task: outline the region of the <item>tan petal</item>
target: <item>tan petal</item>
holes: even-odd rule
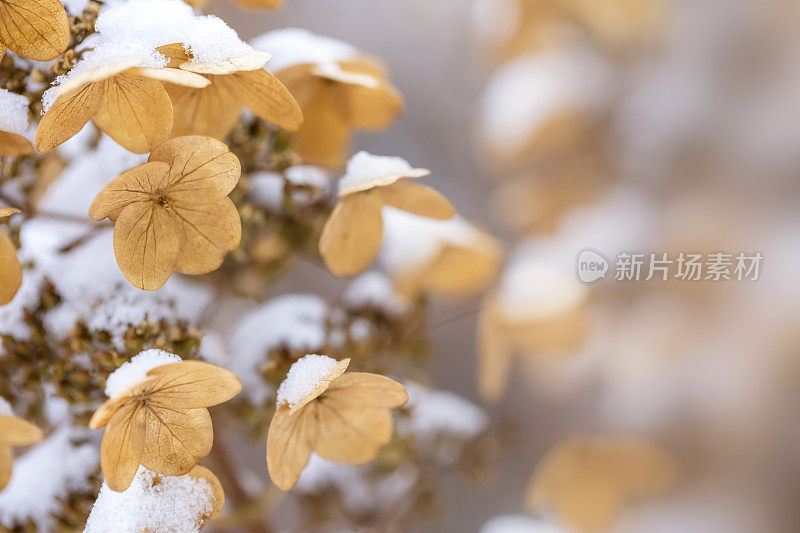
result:
[[[318,439],[314,452],[327,459],[352,464],[363,464],[374,459],[379,449],[391,440],[392,430],[392,420],[390,410],[382,408],[373,408],[353,405],[344,400],[341,394],[333,396],[325,395],[316,400],[317,409]]]
[[[358,129],[367,130],[375,130],[387,127],[394,121],[403,109],[403,100],[399,92],[391,85],[380,80],[376,87],[369,87],[362,84],[337,84],[335,88],[341,112],[351,126]]]
[[[336,396],[337,405],[350,405],[354,407],[388,408],[399,407],[406,403],[408,399],[408,395],[403,385],[389,378],[378,374],[359,372],[349,372],[341,375],[333,381],[326,391],[326,396]]]
[[[223,139],[231,130],[239,118],[242,109],[242,105],[237,96],[231,93],[232,88],[227,84],[212,83],[203,89],[196,89],[167,83],[166,88],[173,104],[174,118],[172,135],[176,137],[190,135],[205,135],[219,139]]]
[[[376,189],[385,204],[417,215],[441,220],[448,219],[455,215],[456,211],[450,202],[438,192],[427,186],[405,180],[400,180],[390,185]]]
[[[528,321],[521,319],[510,320],[505,319],[504,329],[507,335],[517,344],[520,349],[528,354],[548,353],[559,354],[569,354],[578,348],[585,342],[589,329],[589,322],[585,306],[578,306],[577,308],[568,310],[553,316],[533,321]]]
[[[94,220],[102,220],[107,217],[112,221],[116,221],[125,207],[131,203],[152,200],[155,193],[160,189],[164,190],[167,184],[169,169],[169,165],[163,162],[149,162],[126,171],[104,187],[94,200],[89,211],[89,216]]]
[[[0,442],[14,446],[28,446],[41,440],[43,436],[41,429],[27,421],[13,416],[4,415],[0,415]]]
[[[238,4],[248,7],[259,8],[263,7],[264,8],[274,9],[279,7],[283,4],[284,0],[237,0]]]
[[[48,61],[55,58],[67,48],[70,35],[65,9],[59,0],[3,0],[0,4],[0,38],[7,47],[21,56],[40,61]]]
[[[11,207],[4,206],[0,206],[0,218],[4,218],[21,212],[19,209]]]
[[[379,251],[382,238],[381,198],[371,191],[352,194],[341,199],[324,226],[319,245],[320,252],[326,264],[332,273],[337,276],[350,276],[358,274],[367,268]]]
[[[118,492],[126,490],[133,480],[140,464],[140,458],[145,445],[146,427],[146,410],[136,402],[129,402],[119,409],[111,419],[103,437],[101,445],[101,466],[103,474],[110,488]]]
[[[213,431],[211,417],[206,408],[184,410],[161,406],[148,402],[144,408],[146,412],[146,434],[141,459],[141,464],[152,471],[167,475],[185,475],[198,463],[199,459],[209,454],[213,443]]]
[[[153,201],[132,203],[123,209],[115,225],[113,239],[115,256],[122,272],[132,285],[143,290],[156,290],[162,287],[175,268],[180,247],[178,233],[175,223],[166,210],[158,206]]]
[[[444,247],[434,260],[424,268],[417,283],[424,292],[440,294],[451,296],[463,296],[468,295],[486,286],[494,277],[500,265],[501,258],[497,247],[493,246],[478,248],[472,248],[448,245]]]
[[[306,394],[300,401],[290,407],[289,415],[297,412],[310,402],[315,399],[328,390],[332,383],[344,373],[349,365],[351,359],[346,358],[338,362],[334,367],[329,370],[325,377],[316,384],[313,389]]]
[[[282,406],[277,409],[270,425],[267,440],[267,464],[271,480],[282,490],[289,490],[296,484],[302,471],[308,463],[312,450],[317,442],[317,428],[315,422],[315,416],[316,402],[312,402],[303,407],[301,411],[290,415],[288,406]]]
[[[196,479],[203,479],[212,487],[213,495],[212,509],[202,517],[204,523],[218,517],[224,507],[225,501],[225,494],[222,485],[216,475],[208,469],[199,465],[193,468],[187,475]]]
[[[146,153],[168,138],[172,130],[172,105],[168,95],[161,82],[150,78],[124,73],[104,81],[103,97],[92,117],[96,125],[123,147],[135,153]]]
[[[202,88],[208,86],[211,82],[205,77],[188,71],[172,68],[155,68],[135,67],[130,69],[130,73],[160,81],[167,82],[193,88]]]
[[[162,55],[168,58],[169,62],[167,67],[172,68],[178,68],[183,63],[189,60],[189,57],[182,43],[170,43],[172,44],[162,45],[155,50]]]
[[[0,41],[0,60],[3,58],[6,50],[5,46]]]
[[[235,205],[227,196],[208,203],[189,203],[186,198],[191,192],[178,195],[169,194],[173,205],[170,211],[173,220],[179,231],[180,247],[175,268],[179,272],[185,274],[203,274],[216,270],[222,263],[226,254],[237,247],[241,239],[241,221]]]
[[[0,443],[0,491],[2,491],[7,485],[11,478],[13,466],[13,451],[11,446]]]
[[[0,306],[5,305],[12,301],[22,283],[22,278],[23,274],[21,265],[18,259],[16,249],[11,240],[1,228],[0,230]]]
[[[106,401],[96,410],[91,419],[89,425],[89,429],[96,430],[106,426],[114,415],[125,403],[129,401],[129,397],[125,396],[118,398],[110,399]]]
[[[53,104],[40,120],[35,141],[37,149],[41,152],[47,152],[55,148],[79,132],[91,117],[102,98],[102,83],[89,83],[58,97]]]
[[[0,131],[0,156],[11,156],[13,157],[30,154],[33,150],[33,146],[28,139],[20,135],[13,133],[4,131]]]
[[[172,195],[192,192],[193,196],[204,201],[210,201],[230,193],[236,185],[241,173],[241,167],[238,159],[223,142],[210,138],[201,136],[185,136],[171,139],[157,146],[150,155],[148,161],[160,161],[170,164],[168,192]]]
[[[496,401],[505,390],[513,353],[511,348],[500,325],[496,308],[490,295],[484,302],[479,315],[478,332],[478,367],[479,389],[483,397],[491,401]]]
[[[262,68],[267,61],[271,58],[271,54],[266,52],[254,50],[250,53],[218,62],[200,62],[193,59],[180,65],[180,68],[189,71],[203,74],[218,75],[225,75],[243,71],[250,71]]]
[[[302,104],[303,120],[303,125],[293,136],[293,142],[292,146],[306,163],[329,167],[341,165],[346,158],[350,148],[351,129],[338,107],[333,93],[324,86],[317,90],[312,97]]]
[[[159,405],[176,409],[191,409],[212,406],[226,402],[241,391],[241,384],[238,378],[231,372],[220,367],[199,361],[186,361],[178,363],[163,365],[148,371],[148,378],[154,378],[147,388],[151,392],[153,402]]]
[[[278,79],[264,69],[237,72],[229,75],[216,78],[215,83],[229,84],[233,93],[237,95],[238,101],[259,117],[287,131],[295,131],[300,128],[303,121],[303,114],[295,99]]]

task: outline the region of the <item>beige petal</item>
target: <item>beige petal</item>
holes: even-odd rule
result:
[[[127,402],[131,399],[127,396],[123,396],[118,398],[110,399],[101,404],[99,408],[95,412],[92,417],[89,424],[89,429],[96,430],[106,426],[114,415]]]
[[[204,523],[208,521],[213,520],[218,517],[224,507],[225,501],[225,494],[221,483],[214,473],[205,467],[198,465],[193,468],[187,475],[196,479],[202,479],[209,483],[212,488],[213,494],[213,498],[212,509],[202,517]]]
[[[232,94],[229,85],[213,83],[202,89],[195,89],[167,83],[166,87],[172,101],[174,110],[173,136],[198,135],[205,135],[219,139],[223,139],[231,130],[239,118],[243,106],[236,95]]]
[[[153,195],[158,191],[166,189],[168,179],[169,165],[163,162],[149,162],[126,171],[104,187],[94,200],[89,211],[89,216],[94,220],[102,220],[107,217],[112,221],[116,221],[125,207],[133,202],[146,202],[154,199]]]
[[[207,87],[211,82],[205,77],[188,71],[172,68],[155,68],[135,67],[130,69],[130,73],[160,81],[167,82],[193,88],[200,88]]]
[[[199,361],[186,361],[178,363],[163,365],[148,371],[148,378],[152,378],[152,382],[147,388],[151,392],[153,402],[159,405],[176,409],[191,409],[212,406],[228,401],[241,391],[241,384],[237,377],[229,371],[220,367]]]
[[[401,95],[394,87],[387,83],[379,80],[377,87],[369,87],[362,84],[337,84],[334,88],[340,109],[342,114],[350,125],[355,128],[365,130],[375,130],[387,127],[394,121],[403,109],[403,100]]]
[[[140,464],[140,458],[145,445],[146,429],[146,410],[136,402],[130,402],[117,411],[111,419],[103,437],[101,445],[101,469],[109,487],[118,492],[126,490],[133,480]]]
[[[513,353],[510,346],[500,325],[496,308],[492,301],[493,297],[491,295],[484,300],[479,316],[478,329],[478,369],[479,389],[483,397],[491,401],[496,401],[505,390]]]
[[[495,276],[500,265],[501,258],[498,248],[493,246],[479,248],[471,248],[448,245],[443,248],[431,264],[426,266],[418,281],[420,288],[425,292],[445,295],[453,297],[469,295],[486,286]]]
[[[11,156],[13,157],[30,154],[33,150],[33,145],[28,139],[20,135],[13,133],[4,131],[0,131],[0,156]]]
[[[203,274],[216,270],[222,263],[226,254],[237,247],[241,239],[241,221],[235,205],[227,196],[208,203],[189,203],[186,197],[191,194],[187,192],[179,195],[170,194],[172,206],[169,212],[179,231],[180,247],[175,268],[179,272],[185,274]]]
[[[55,58],[67,48],[70,35],[66,12],[63,6],[59,0],[1,0],[0,5],[0,40],[10,49],[21,56],[40,61],[48,61]]]
[[[148,161],[161,161],[170,165],[168,192],[172,195],[190,193],[200,201],[210,201],[229,194],[236,185],[241,173],[241,167],[238,159],[223,142],[207,137],[199,136],[186,136],[173,138],[157,146],[150,155]]]
[[[21,265],[18,259],[16,249],[11,240],[1,228],[0,231],[0,306],[5,305],[12,301],[21,285],[23,273]]]
[[[389,409],[354,406],[343,399],[342,394],[332,396],[325,395],[316,400],[317,410],[317,421],[319,429],[317,444],[313,451],[325,459],[353,464],[363,464],[374,459],[379,449],[391,440],[392,430],[392,419]]]
[[[418,215],[441,220],[448,219],[456,214],[456,210],[446,198],[430,187],[404,180],[400,180],[390,185],[376,189],[385,204]]]
[[[289,490],[296,484],[302,471],[308,463],[312,450],[317,442],[317,432],[315,413],[317,402],[312,402],[303,407],[301,411],[290,415],[288,406],[282,406],[277,409],[270,425],[267,440],[267,464],[271,480],[282,490]]]
[[[266,70],[260,68],[255,70],[237,72],[229,75],[216,78],[215,83],[229,84],[233,93],[237,95],[238,101],[259,117],[287,131],[295,131],[299,129],[303,121],[303,114],[295,99],[281,82]]]
[[[338,405],[360,406],[372,408],[391,408],[401,406],[407,402],[408,395],[403,385],[389,378],[378,374],[359,372],[348,372],[335,379],[327,389],[326,396],[335,396]]]
[[[284,0],[237,0],[237,3],[246,7],[259,8],[263,7],[265,8],[274,9],[279,7],[283,4]]]
[[[168,95],[160,81],[126,73],[122,73],[104,81],[103,96],[92,117],[96,125],[123,147],[135,153],[146,153],[168,138],[172,129],[172,105]]]
[[[4,218],[21,212],[19,209],[11,207],[1,206],[0,207],[0,218]]]
[[[102,91],[103,83],[90,83],[59,96],[53,104],[40,120],[35,141],[37,149],[41,152],[48,152],[61,144],[79,132],[91,117],[102,98]]]
[[[116,222],[113,236],[114,250],[118,265],[125,276],[135,287],[146,290],[156,290],[162,287],[175,268],[180,247],[178,233],[175,223],[166,210],[149,201],[133,203],[124,208]]]
[[[152,471],[167,475],[185,475],[196,465],[199,459],[209,454],[213,443],[213,431],[211,417],[206,408],[183,410],[159,406],[148,402],[144,408],[146,412],[146,433],[141,458],[141,464]]]
[[[2,491],[7,485],[11,478],[13,466],[13,451],[11,446],[0,443],[0,491]]]
[[[168,58],[169,62],[167,67],[172,68],[178,68],[183,63],[189,60],[189,57],[182,43],[170,43],[172,44],[162,45],[155,50],[162,55]]]
[[[271,54],[266,52],[253,50],[251,53],[214,63],[197,61],[193,59],[180,65],[181,69],[202,74],[219,75],[225,75],[243,71],[250,71],[262,68],[267,61],[271,58]]]
[[[353,194],[341,199],[324,226],[319,245],[320,252],[326,264],[332,273],[337,276],[350,276],[358,274],[367,268],[379,251],[382,238],[381,198],[370,190]]]
[[[140,64],[141,60],[131,59],[108,64],[82,72],[76,75],[71,76],[55,88],[56,94],[58,98],[82,87],[89,84],[106,80],[133,68]],[[102,84],[100,86],[102,90]]]
[[[0,42],[0,60],[3,58],[6,50],[6,47],[2,44],[4,43]]]
[[[569,354],[578,348],[585,342],[589,329],[589,322],[585,306],[579,306],[574,309],[570,309],[554,316],[532,321],[527,321],[519,319],[511,320],[505,319],[504,329],[507,335],[517,344],[520,349],[528,354],[550,353],[555,354]]]
[[[342,164],[346,158],[350,148],[351,128],[337,106],[333,92],[322,86],[302,105],[303,119],[303,126],[292,136],[293,142],[292,146],[306,163],[328,167],[334,167]]]
[[[41,429],[27,421],[13,416],[4,415],[0,415],[0,442],[14,446],[28,446],[41,440],[43,436]]]

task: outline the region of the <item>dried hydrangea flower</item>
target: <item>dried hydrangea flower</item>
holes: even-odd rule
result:
[[[92,68],[68,78],[64,83],[51,89],[55,97],[40,121],[36,137],[36,146],[42,152],[50,151],[78,133],[90,119],[101,129],[123,147],[135,153],[146,153],[162,142],[168,139],[173,127],[173,107],[163,82],[192,87],[204,87],[210,82],[202,76],[179,69],[140,67],[140,60],[128,60]]]
[[[668,488],[675,478],[675,468],[671,459],[660,449],[646,441],[616,438],[598,438],[576,437],[558,443],[544,458],[533,477],[527,496],[527,504],[534,512],[551,511],[570,529],[588,532],[610,530],[626,502],[632,499],[652,496]]]
[[[145,290],[156,290],[163,286],[174,270],[186,274],[203,274],[217,269],[228,252],[236,248],[241,238],[241,222],[235,205],[227,196],[237,184],[241,170],[238,158],[222,142],[204,136],[188,136],[171,139],[157,146],[150,155],[148,162],[123,173],[101,191],[92,204],[89,214],[94,221],[108,218],[115,223],[114,249],[119,267],[131,284]]]
[[[167,89],[175,110],[175,119],[173,135],[188,135],[193,134],[206,135],[220,139],[225,137],[239,118],[243,107],[250,109],[255,115],[288,131],[298,130],[303,121],[303,115],[295,99],[279,80],[263,68],[270,56],[266,53],[253,51],[250,55],[233,58],[217,63],[204,63],[193,59],[180,43],[159,47],[159,52],[170,58],[170,67],[204,75],[210,81],[206,87],[193,87],[168,84]]]
[[[390,206],[422,216],[438,219],[449,219],[456,211],[447,199],[430,187],[406,181],[410,178],[417,178],[430,174],[427,169],[413,168],[403,159],[396,157],[376,156],[361,151],[348,162],[346,175],[340,180],[338,196],[340,200],[324,226],[319,245],[320,253],[331,272],[338,276],[355,275],[365,270],[376,256],[381,246],[383,227],[381,210],[385,206]]]
[[[272,481],[283,490],[288,490],[296,484],[302,471],[308,463],[312,452],[326,459],[357,465],[371,461],[377,455],[377,451],[391,439],[393,424],[390,409],[401,406],[409,399],[404,386],[381,375],[357,372],[345,373],[350,359],[340,361],[321,355],[307,355],[291,367],[286,379],[279,387],[277,401],[278,407],[270,426],[267,441],[267,464]]]
[[[15,416],[6,401],[0,398],[0,492],[6,487],[11,478],[13,459],[12,446],[28,446],[41,440],[43,436],[42,431],[34,425]]]
[[[530,356],[560,355],[576,349],[584,342],[588,328],[585,305],[587,294],[584,286],[563,272],[534,260],[524,259],[512,264],[505,273],[498,290],[487,295],[483,302],[479,316],[478,342],[479,346],[479,384],[482,395],[487,399],[496,400],[504,392],[514,352],[520,352]]]
[[[48,61],[55,58],[66,49],[69,42],[70,32],[65,8],[59,0],[3,0],[0,4],[0,59],[6,48],[21,56],[38,61]]]
[[[293,135],[293,148],[305,162],[325,166],[338,166],[344,161],[350,148],[350,138],[353,130],[373,131],[388,127],[403,109],[403,100],[399,92],[388,80],[386,72],[378,64],[365,60],[336,61],[326,65],[310,64],[294,65],[279,71],[275,74],[296,98],[302,110],[304,118],[303,126]]]
[[[114,491],[124,491],[129,487],[140,465],[159,474],[177,476],[189,473],[200,459],[210,452],[213,440],[212,422],[207,408],[227,401],[241,390],[241,383],[231,372],[213,365],[197,361],[181,361],[178,357],[159,350],[149,350],[138,355],[111,375],[107,382],[106,391],[110,398],[100,406],[91,419],[90,428],[97,429],[107,426],[101,445],[101,469],[108,484]]]
[[[20,94],[16,94],[4,89],[0,89],[0,156],[18,156],[30,154],[33,150],[31,142],[24,136],[28,126],[28,117],[29,101],[27,97]]]
[[[12,301],[17,292],[21,286],[23,273],[22,268],[17,256],[16,248],[7,234],[0,228],[0,305],[5,305]],[[4,218],[16,213],[20,213],[18,209],[14,208],[0,206],[0,219]]]

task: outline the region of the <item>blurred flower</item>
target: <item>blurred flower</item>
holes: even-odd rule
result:
[[[0,156],[18,156],[30,154],[33,150],[32,144],[25,136],[28,125],[29,98],[25,95],[13,93],[5,89],[0,89]]]
[[[108,484],[114,491],[124,491],[129,487],[141,465],[159,474],[177,476],[189,473],[197,464],[198,460],[210,452],[213,440],[212,422],[207,407],[223,403],[241,391],[241,383],[231,372],[216,366],[196,361],[173,362],[169,360],[144,367],[143,375],[136,375],[129,387],[119,391],[99,407],[91,419],[90,429],[99,429],[108,425],[101,444],[101,468]],[[147,365],[147,359],[134,359],[115,372],[109,379],[130,372],[142,373],[136,364]],[[150,350],[137,356],[153,357]]]
[[[651,496],[663,491],[671,485],[675,477],[675,467],[671,459],[660,449],[645,441],[615,438],[573,437],[560,442],[545,456],[532,479],[527,498],[527,504],[534,512],[552,511],[568,528],[586,532],[606,531],[613,526],[626,502],[632,499]]]
[[[5,305],[12,301],[22,283],[22,268],[18,258],[15,246],[5,231],[0,230],[0,305]],[[14,208],[0,206],[0,219],[2,219],[16,213],[20,213],[18,209]]]
[[[92,204],[89,214],[95,221],[108,218],[115,223],[114,250],[121,271],[134,286],[147,290],[156,290],[163,286],[174,270],[187,274],[207,273],[219,267],[226,253],[238,245],[241,235],[241,225],[236,205],[226,196],[233,190],[240,176],[240,165],[236,156],[220,141],[200,136],[187,136],[172,139],[157,146],[146,163],[123,173],[103,189]]]
[[[331,272],[338,276],[356,275],[366,269],[379,252],[383,234],[381,209],[386,205],[422,216],[443,220],[453,216],[456,212],[449,201],[430,187],[409,182],[407,178],[417,178],[430,174],[427,169],[413,168],[404,160],[398,157],[380,156],[360,152],[350,159],[345,176],[340,180],[338,195],[340,199],[323,229],[319,244],[320,253]]]
[[[0,492],[4,489],[11,478],[13,459],[12,446],[28,446],[41,440],[43,436],[42,431],[34,425],[15,416],[6,402],[0,397]]]
[[[64,83],[51,89],[54,98],[41,120],[36,134],[36,147],[43,152],[48,152],[78,133],[90,119],[102,130],[127,149],[136,153],[145,153],[169,138],[173,125],[173,108],[163,82],[202,88],[210,83],[207,79],[197,74],[179,69],[140,67],[138,60],[129,60],[100,66],[86,70],[68,78]]]
[[[65,50],[69,42],[70,34],[66,12],[60,0],[16,0],[0,2],[0,59],[3,56],[6,48],[23,57],[39,61],[48,61],[54,59]]]
[[[206,135],[220,139],[225,137],[239,118],[243,107],[248,108],[259,117],[288,131],[296,131],[303,122],[303,114],[294,98],[278,79],[262,68],[270,57],[268,53],[253,51],[248,55],[236,57],[215,63],[199,62],[185,51],[184,45],[177,43],[158,48],[158,51],[169,58],[169,67],[204,75],[211,82],[203,86],[167,85],[167,90],[174,106],[175,118],[172,132],[173,136],[197,134]]]
[[[267,441],[267,465],[273,481],[281,490],[288,490],[296,484],[301,473],[308,463],[312,452],[326,459],[357,465],[371,461],[381,447],[390,441],[393,425],[390,409],[404,404],[409,399],[404,386],[382,375],[360,372],[344,373],[351,359],[339,361],[321,355],[309,355],[294,363],[278,391],[277,410],[270,425]]]

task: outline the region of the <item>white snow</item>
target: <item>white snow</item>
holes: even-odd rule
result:
[[[169,364],[181,362],[183,360],[177,355],[156,349],[151,349],[142,352],[131,358],[131,360],[123,364],[107,378],[105,392],[108,397],[112,399],[117,397],[133,386],[145,380],[148,372],[157,367]]]
[[[25,322],[26,310],[33,310],[38,303],[43,279],[39,271],[32,269],[25,269],[21,286],[12,302],[4,306],[0,306],[0,334],[10,335],[18,340],[28,340],[30,336],[30,328]],[[26,252],[22,252],[18,255],[23,262],[28,258]],[[0,355],[4,352],[0,346]]]
[[[535,519],[527,515],[521,514],[514,514],[510,515],[502,515],[494,517],[487,521],[480,530],[480,533],[561,533],[562,530],[539,519]]]
[[[504,314],[509,317],[533,320],[548,318],[576,308],[586,300],[588,293],[586,286],[578,281],[573,269],[560,268],[541,259],[535,254],[527,254],[523,253],[512,259],[501,279],[498,294],[498,301]]]
[[[339,180],[339,196],[343,196],[351,193],[370,189],[375,187],[388,185],[403,177],[420,177],[429,174],[427,169],[414,168],[402,157],[374,155],[364,151],[360,151],[347,162],[346,174]]]
[[[311,352],[320,351],[326,340],[326,317],[328,310],[326,303],[319,296],[307,294],[288,294],[277,297],[245,314],[229,337],[232,358],[230,368],[239,378],[243,385],[244,392],[252,403],[260,405],[269,398],[272,391],[260,376],[260,367],[268,361],[270,351],[283,347],[295,352]]]
[[[60,0],[70,14],[77,15],[81,14],[88,4],[90,0]]]
[[[38,531],[56,531],[56,525],[52,515],[60,515],[63,500],[73,491],[84,491],[90,489],[91,485],[89,478],[97,469],[99,459],[96,447],[90,444],[74,445],[71,440],[81,436],[79,431],[68,427],[59,430],[16,460],[13,467],[12,477],[7,487],[0,494],[0,524],[12,529],[16,526],[24,526],[29,519],[34,522]]]
[[[351,309],[361,309],[367,307],[372,307],[383,311],[390,315],[399,315],[408,310],[409,302],[396,293],[391,281],[386,275],[376,271],[371,271],[363,274],[351,282],[343,296],[344,301]]]
[[[1,397],[0,398],[0,415],[9,416],[15,416],[12,408],[8,401]]]
[[[58,78],[55,85],[60,85],[80,74],[96,68],[130,61],[132,66],[163,68],[167,63],[167,59],[156,51],[156,47],[180,42],[191,53],[194,61],[205,63],[216,63],[253,53],[253,49],[239,38],[235,31],[215,15],[197,15],[189,5],[180,0],[132,0],[125,2],[118,2],[103,9],[96,22],[97,36],[89,43],[92,47],[68,74]],[[53,104],[56,94],[54,86],[44,94],[43,100],[45,111]]]
[[[528,142],[548,120],[565,111],[591,111],[606,99],[609,74],[605,66],[594,56],[582,49],[568,49],[530,54],[508,62],[493,75],[486,87],[481,107],[482,137],[487,146],[500,155],[514,154]]]
[[[4,89],[0,89],[0,130],[25,136],[24,135],[28,127],[28,117],[29,101],[25,96],[13,93]]]
[[[249,196],[250,200],[256,205],[267,208],[273,211],[281,211],[283,204],[285,183],[284,185],[284,179],[279,173],[273,172],[258,172],[250,175],[250,180],[251,190]]]
[[[410,412],[410,417],[406,424],[398,425],[398,431],[412,433],[427,442],[431,439],[444,434],[458,437],[462,439],[468,439],[477,435],[487,427],[489,419],[484,411],[465,399],[447,391],[431,389],[409,381],[406,385],[409,397],[406,407]]]
[[[203,517],[209,515],[214,505],[213,487],[205,479],[182,476],[159,475],[140,466],[139,470],[130,487],[122,492],[115,492],[104,482],[100,492],[86,524],[85,533],[138,533],[145,530],[151,533],[186,533],[199,531]]]
[[[336,359],[323,355],[309,354],[295,362],[290,368],[285,379],[281,384],[277,392],[277,405],[286,405],[293,407],[302,401],[304,397],[314,390],[338,363]]]
[[[335,66],[338,61],[345,61],[357,57],[359,51],[349,44],[339,40],[314,34],[305,29],[295,28],[286,28],[266,33],[251,40],[250,44],[254,49],[271,53],[272,58],[265,68],[275,73],[292,66],[302,64],[314,64],[322,67]]]

